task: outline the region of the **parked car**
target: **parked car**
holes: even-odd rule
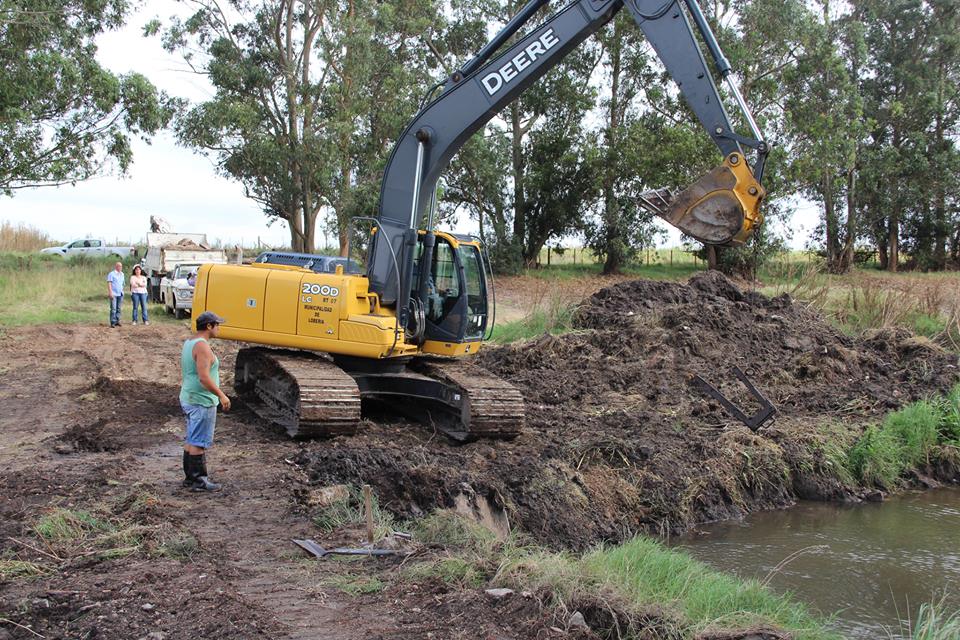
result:
[[[162,278],[160,283],[161,301],[166,311],[175,315],[176,319],[183,319],[191,314],[195,279],[200,263],[183,263],[177,265],[174,269]]]
[[[101,238],[85,238],[75,240],[60,246],[44,248],[41,253],[70,257],[79,255],[96,256],[112,256],[123,258],[136,254],[135,248],[131,246],[110,246]]]

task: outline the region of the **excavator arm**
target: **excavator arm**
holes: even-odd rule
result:
[[[561,61],[568,52],[626,8],[643,31],[690,106],[725,158],[724,163],[678,194],[662,189],[642,196],[640,203],[693,237],[712,244],[733,244],[745,241],[762,219],[758,209],[765,192],[760,183],[767,147],[735,84],[729,66],[695,0],[575,0],[494,58],[490,59],[548,0],[531,0],[489,44],[447,80],[441,93],[421,110],[397,141],[387,165],[382,182],[377,229],[372,241],[367,275],[382,304],[396,307],[399,326],[407,327],[411,290],[419,290],[419,283],[413,282],[415,253],[419,242],[423,242],[421,261],[428,265],[432,246],[432,214],[425,241],[418,239],[418,227],[431,207],[437,182],[453,157],[466,141],[523,91]],[[751,131],[751,136],[739,136],[734,130],[697,40],[688,13],[706,44],[722,77],[727,81]],[[752,168],[747,164],[744,147],[757,149],[757,158]]]

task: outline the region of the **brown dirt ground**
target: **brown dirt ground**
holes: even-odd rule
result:
[[[755,510],[788,506],[798,499],[856,499],[869,488],[847,486],[831,469],[824,440],[831,428],[853,438],[886,412],[925,395],[946,390],[958,380],[958,358],[929,342],[898,331],[881,331],[857,340],[842,334],[804,306],[783,296],[769,300],[756,292],[744,293],[720,274],[698,274],[687,284],[638,280],[599,291],[582,305],[575,318],[579,330],[559,337],[549,335],[518,345],[485,348],[478,359],[482,365],[518,386],[527,401],[526,430],[512,442],[478,442],[454,449],[441,437],[395,422],[379,421],[351,439],[305,444],[296,459],[315,484],[368,483],[376,486],[384,506],[403,518],[454,505],[461,496],[481,496],[504,511],[513,526],[551,547],[581,549],[602,541],[618,542],[637,533],[678,534],[700,523],[738,517]],[[755,434],[725,414],[718,404],[689,386],[690,377],[699,373],[749,408],[744,390],[727,372],[733,364],[746,371],[780,411],[776,421]],[[942,481],[956,481],[957,469],[947,466],[927,470]]]
[[[182,421],[177,401],[180,343],[188,334],[185,324],[111,329],[97,326],[49,326],[8,330],[0,346],[0,560],[32,561],[51,570],[46,576],[0,580],[0,638],[163,638],[308,638],[353,639],[562,637],[550,631],[551,616],[530,602],[493,602],[480,591],[454,591],[441,585],[425,587],[393,579],[399,573],[397,561],[362,560],[349,564],[308,560],[289,540],[305,536],[325,543],[323,537],[294,499],[304,483],[291,461],[299,446],[266,428],[241,407],[218,418],[216,446],[209,455],[212,472],[226,487],[215,495],[196,495],[179,488]],[[52,555],[32,529],[39,518],[57,508],[103,513],[148,528],[148,543],[154,529],[193,537],[197,545],[187,558],[168,557],[153,543],[130,555],[114,558],[57,549]],[[353,598],[327,583],[345,570],[382,577],[386,592]],[[217,345],[228,389],[236,346],[221,341]],[[148,510],[130,510],[129,503],[147,496]]]
[[[356,437],[295,443],[266,428],[241,405],[218,419],[216,445],[209,457],[214,477],[226,485],[218,495],[194,495],[179,488],[181,418],[177,401],[179,351],[187,323],[144,327],[52,326],[7,330],[0,345],[0,560],[23,560],[47,567],[46,576],[0,580],[0,638],[265,638],[574,638],[536,598],[491,599],[479,591],[396,579],[403,567],[395,560],[309,561],[288,541],[307,536],[322,542],[350,542],[349,532],[339,531],[325,539],[301,498],[312,489],[332,484],[372,484],[382,506],[402,519],[465,502],[493,504],[515,529],[550,547],[580,549],[602,540],[615,542],[640,531],[666,533],[764,508],[788,506],[797,498],[856,499],[858,488],[844,485],[829,473],[820,445],[824,425],[856,431],[890,409],[958,380],[957,358],[909,335],[886,331],[861,340],[845,337],[790,299],[743,294],[727,281],[699,275],[688,285],[636,281],[599,291],[580,308],[577,332],[484,351],[480,363],[517,385],[527,398],[527,427],[515,441],[456,444],[404,420],[374,413]],[[143,547],[121,557],[44,546],[31,527],[54,508],[92,511],[145,529]],[[749,432],[686,384],[692,372],[720,382],[732,363],[745,368],[781,411],[775,423],[758,433]],[[382,592],[353,597],[330,585],[335,577],[354,573],[383,579]],[[164,553],[163,541],[173,535],[195,539],[197,547],[184,557]],[[220,341],[216,346],[228,390],[237,345]],[[956,469],[940,468],[941,480],[956,480]]]

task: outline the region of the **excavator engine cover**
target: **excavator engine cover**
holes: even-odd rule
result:
[[[742,155],[732,152],[722,165],[710,171],[683,191],[673,196],[667,188],[641,194],[641,204],[685,233],[706,244],[719,245],[738,245],[744,243],[763,219],[758,207],[766,192],[753,176]]]

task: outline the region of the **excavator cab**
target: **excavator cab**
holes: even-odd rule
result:
[[[486,332],[488,324],[487,280],[480,243],[473,237],[439,232],[434,234],[435,243],[432,252],[424,252],[425,232],[420,232],[415,258],[411,295],[412,307],[410,336],[423,341],[423,352],[447,355],[459,355],[476,351]],[[421,281],[420,274],[425,253],[429,256],[430,264],[425,283]],[[418,289],[424,294],[418,297]]]

